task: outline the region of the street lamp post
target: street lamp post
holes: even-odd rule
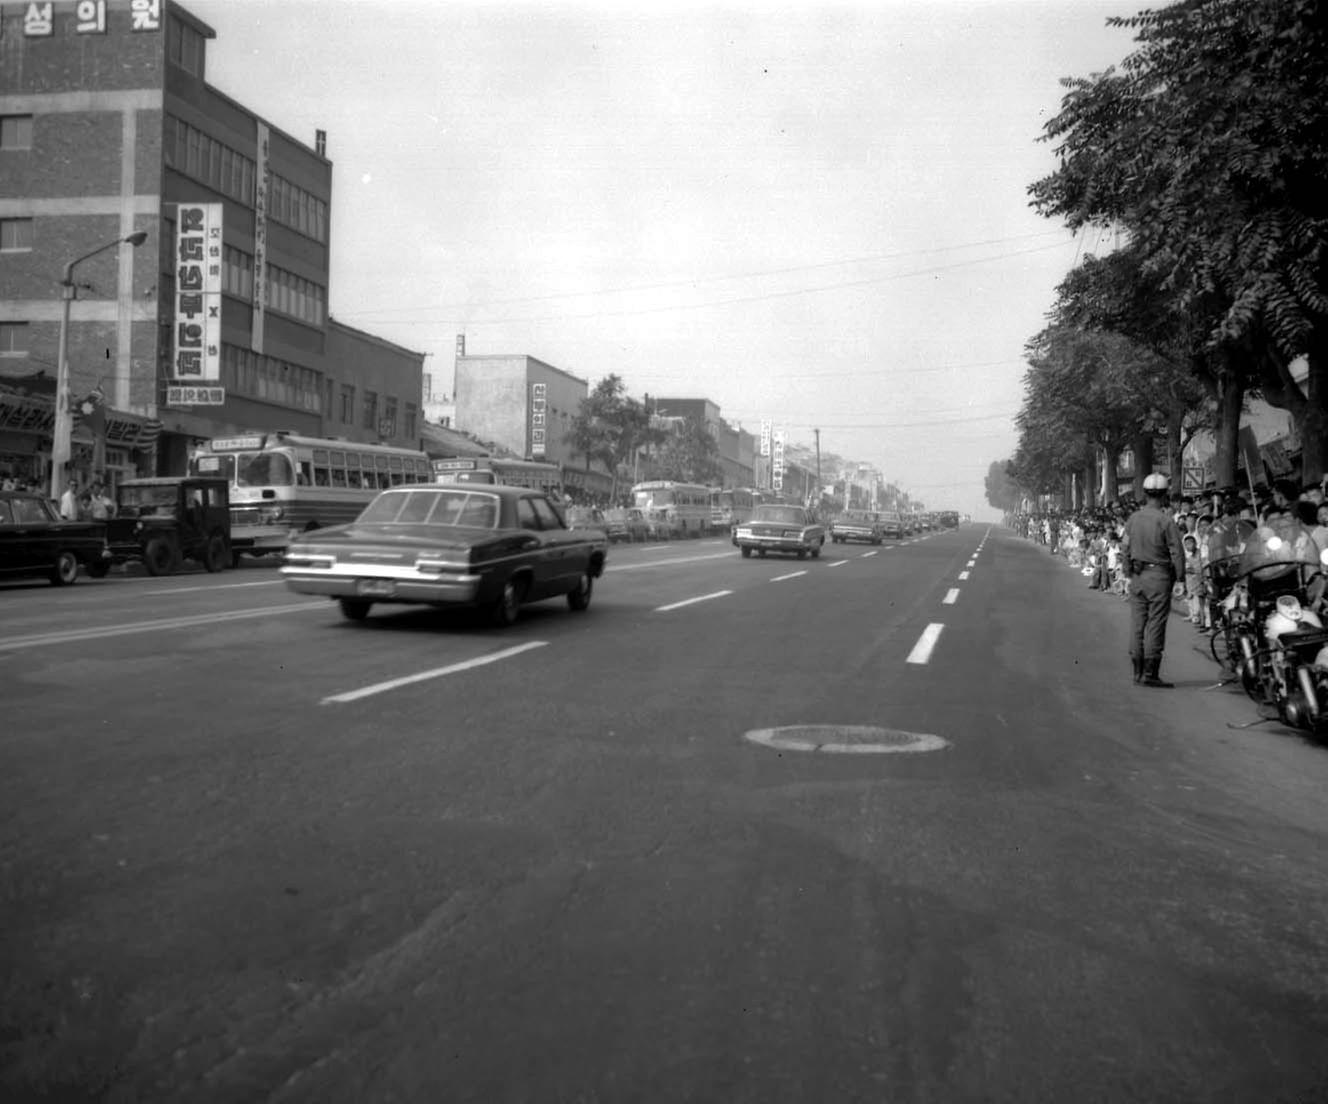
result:
[[[136,248],[147,239],[146,231],[139,231],[122,238],[117,238],[65,264],[61,283],[62,293],[62,312],[58,338],[56,403],[52,445],[52,466],[50,482],[50,497],[59,500],[65,487],[65,471],[72,454],[72,421],[69,392],[69,368],[67,360],[68,338],[72,301],[77,297],[73,271],[80,263],[122,244],[128,244]]]

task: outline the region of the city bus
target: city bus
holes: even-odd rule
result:
[[[759,493],[751,488],[711,488],[710,493],[711,527],[723,531],[729,531],[736,525],[750,519],[755,506],[760,500]]]
[[[225,477],[229,483],[233,562],[237,564],[242,553],[259,555],[283,552],[293,534],[353,520],[381,489],[406,483],[432,482],[433,476],[426,453],[408,448],[302,436],[283,431],[250,433],[226,438],[215,438],[189,458],[190,474]]]
[[[431,464],[435,482],[444,483],[480,483],[519,486],[543,491],[561,505],[563,493],[563,477],[561,467],[552,463],[487,456],[474,457],[455,457],[434,459]]]
[[[633,505],[643,510],[648,518],[664,516],[674,536],[700,536],[711,529],[710,489],[704,485],[670,481],[648,481],[632,486]]]

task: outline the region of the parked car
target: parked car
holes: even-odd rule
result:
[[[882,529],[876,515],[863,511],[847,511],[832,522],[829,535],[834,543],[845,543],[851,540],[867,541],[877,545],[882,544]]]
[[[764,504],[756,507],[750,520],[739,524],[735,534],[735,540],[743,557],[750,557],[754,550],[763,558],[771,551],[796,554],[802,560],[809,554],[814,558],[819,557],[825,538],[824,528],[814,521],[810,511],[803,507],[788,505]]]
[[[569,529],[597,529],[607,535],[608,524],[603,511],[597,507],[572,505],[564,508],[562,512]]]
[[[648,540],[650,535],[650,526],[642,509],[635,507],[620,507],[604,511],[608,537],[611,542],[624,541],[633,543]]]
[[[645,511],[648,528],[649,539],[655,541],[667,541],[682,535],[677,529],[675,520],[670,518],[666,509],[658,508]]]
[[[416,484],[382,490],[353,523],[304,533],[292,539],[281,572],[290,591],[334,597],[348,620],[363,620],[376,602],[487,609],[498,624],[511,625],[523,604],[565,595],[570,609],[583,612],[590,604],[594,580],[603,574],[607,556],[607,537],[594,529],[570,529],[561,513],[542,492],[514,486],[444,485]]]
[[[105,523],[110,551],[115,562],[141,561],[150,575],[168,575],[177,571],[185,559],[197,560],[208,572],[217,572],[232,563],[230,515],[227,482],[224,478],[185,476],[126,479],[117,488],[115,517]]]
[[[111,565],[105,534],[105,523],[98,521],[69,521],[62,519],[50,501],[40,495],[23,492],[0,492],[0,578],[45,577],[55,586],[70,585],[77,581],[81,566],[93,578],[104,578]]]

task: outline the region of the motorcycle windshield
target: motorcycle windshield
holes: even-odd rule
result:
[[[1256,580],[1276,578],[1285,574],[1288,569],[1301,565],[1317,570],[1320,565],[1320,551],[1307,529],[1295,519],[1281,516],[1255,528],[1245,540],[1245,546],[1240,558],[1240,575]]]
[[[1204,537],[1204,561],[1216,570],[1234,573],[1245,548],[1246,540],[1255,527],[1250,521],[1233,517],[1225,517],[1215,522]]]

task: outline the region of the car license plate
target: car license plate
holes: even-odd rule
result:
[[[360,579],[357,583],[357,594],[363,596],[387,597],[395,594],[395,581],[388,579]]]

